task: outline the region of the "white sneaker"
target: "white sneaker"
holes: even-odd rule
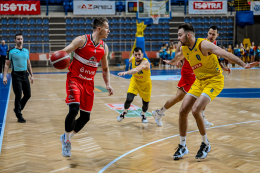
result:
[[[117,117],[117,121],[120,122],[124,120],[122,119],[124,119],[126,114],[128,113],[124,112]]]
[[[209,122],[204,118],[205,127],[208,128],[214,126],[214,124]]]
[[[142,123],[148,123],[148,121],[145,115],[140,114],[141,119]]]
[[[158,126],[163,126],[162,120],[161,122],[163,116],[165,115],[163,114],[159,114],[159,110],[158,109],[154,111],[152,111],[153,118],[154,116],[155,122],[156,122]]]
[[[64,141],[64,134],[62,134],[60,138],[60,140],[62,143],[62,155],[65,157],[71,157],[71,142],[69,140],[65,142]]]

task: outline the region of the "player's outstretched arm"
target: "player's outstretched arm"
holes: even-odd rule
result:
[[[101,60],[102,71],[103,77],[104,80],[106,85],[106,89],[108,90],[109,94],[110,95],[108,96],[113,95],[113,89],[110,84],[110,73],[107,59],[109,51],[108,47],[105,43],[105,53]]]
[[[140,64],[138,67],[137,65],[137,67],[125,72],[121,72],[117,74],[120,76],[123,76],[127,74],[134,74],[140,72],[141,70],[148,69],[150,68],[150,64],[147,60],[143,60]]]
[[[82,47],[85,43],[86,41],[86,37],[84,34],[83,36],[79,36],[74,39],[70,44],[63,49],[63,50],[67,52],[68,54],[72,52],[78,48]]]
[[[213,44],[207,41],[202,41],[201,44],[201,50],[204,55],[207,55],[208,53],[212,53],[216,55],[226,59],[239,65],[245,68],[246,69],[252,68],[253,67],[260,63],[259,62],[255,62],[248,64],[245,63],[240,59],[234,55],[228,52]]]
[[[229,68],[224,66],[222,62],[219,62],[220,65],[223,70],[228,72],[229,75],[231,71],[231,69]],[[218,58],[219,60],[219,57]]]

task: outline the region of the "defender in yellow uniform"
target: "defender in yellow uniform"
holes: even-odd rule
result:
[[[218,95],[219,95],[222,90],[224,86],[224,77],[222,74],[222,69],[220,65],[217,57],[215,54],[211,54],[207,56],[204,56],[200,50],[199,46],[200,46],[201,42],[205,40],[206,39],[199,38],[195,40],[195,42],[194,46],[191,50],[189,47],[185,46],[182,47],[183,54],[190,64],[191,67],[195,74],[196,78],[196,79],[189,91],[188,94],[192,95],[197,98],[202,94],[203,95],[207,97],[211,100],[212,100]]]
[[[241,66],[247,69],[251,68],[260,63],[259,62],[249,63],[251,64],[246,64],[240,59],[234,55],[226,51],[204,39],[195,39],[195,32],[193,26],[189,24],[183,24],[178,27],[178,39],[182,45],[181,50],[177,53],[175,57],[171,62],[175,63],[185,58],[189,61],[190,65],[192,68],[196,76],[196,79],[183,101],[182,105],[180,109],[179,122],[180,139],[181,143],[173,156],[174,159],[178,159],[189,153],[189,151],[186,145],[186,139],[188,123],[188,115],[191,110],[193,115],[195,119],[201,135],[202,135],[202,142],[200,148],[195,157],[197,159],[203,159],[207,157],[207,155],[211,148],[207,136],[204,121],[202,115],[202,111],[222,90],[224,86],[224,77],[222,74],[222,70],[219,64],[217,56],[224,58]]]
[[[127,97],[124,106],[124,110],[122,114],[121,114],[117,117],[117,121],[120,122],[124,119],[128,109],[130,106],[134,98],[137,94],[139,94],[143,101],[142,111],[140,116],[143,123],[148,123],[148,121],[145,116],[145,112],[147,111],[151,96],[152,84],[150,76],[151,76],[150,68],[150,64],[148,60],[145,58],[143,58],[143,53],[141,48],[137,46],[134,50],[133,55],[129,60],[129,62],[132,62],[132,69],[128,71],[118,73],[119,76],[123,76],[127,74],[132,74],[132,76],[130,80],[130,84],[127,93]]]

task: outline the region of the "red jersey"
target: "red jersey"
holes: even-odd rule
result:
[[[85,35],[86,37],[86,41],[82,48],[77,48],[74,53],[74,57],[73,60],[68,69],[69,69],[68,77],[74,77],[79,78],[84,80],[93,81],[95,76],[98,65],[101,59],[105,53],[105,44],[103,40],[100,41],[99,44],[95,45],[91,34],[87,35]]]

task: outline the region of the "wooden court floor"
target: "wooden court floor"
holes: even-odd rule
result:
[[[35,80],[32,86],[32,96],[23,112],[24,118],[28,121],[24,124],[19,124],[13,112],[14,104],[14,95],[12,89],[11,91],[2,148],[2,152],[0,156],[0,172],[7,173],[15,173],[19,172],[30,173],[54,172],[61,173],[90,173],[94,172],[117,173],[188,173],[231,173],[235,172],[242,173],[260,173],[260,99],[217,98],[210,103],[205,112],[206,117],[209,121],[214,123],[214,128],[208,129],[207,133],[212,148],[207,158],[199,162],[195,157],[201,142],[201,138],[193,116],[189,114],[189,123],[187,139],[187,146],[190,153],[180,160],[174,161],[172,157],[179,142],[178,119],[178,113],[181,103],[177,104],[166,112],[163,118],[163,127],[158,127],[153,118],[149,117],[149,124],[142,124],[140,118],[127,118],[119,123],[116,119],[119,114],[104,104],[113,103],[124,103],[128,86],[130,81],[111,74],[111,84],[114,89],[114,95],[108,98],[108,93],[96,93],[90,122],[72,139],[72,157],[66,158],[61,155],[61,144],[59,140],[60,136],[64,131],[64,121],[68,111],[68,106],[64,103],[65,93],[65,84],[66,74],[35,74]],[[233,70],[231,74],[225,73],[225,88],[260,88],[260,69],[251,69],[249,70]],[[153,81],[152,96],[148,111],[150,112],[163,106],[167,99],[176,93],[176,86],[179,81]],[[105,87],[101,73],[97,73],[94,84]],[[34,68],[33,72],[58,72],[52,68]],[[132,104],[142,108],[141,97],[137,96]]]

